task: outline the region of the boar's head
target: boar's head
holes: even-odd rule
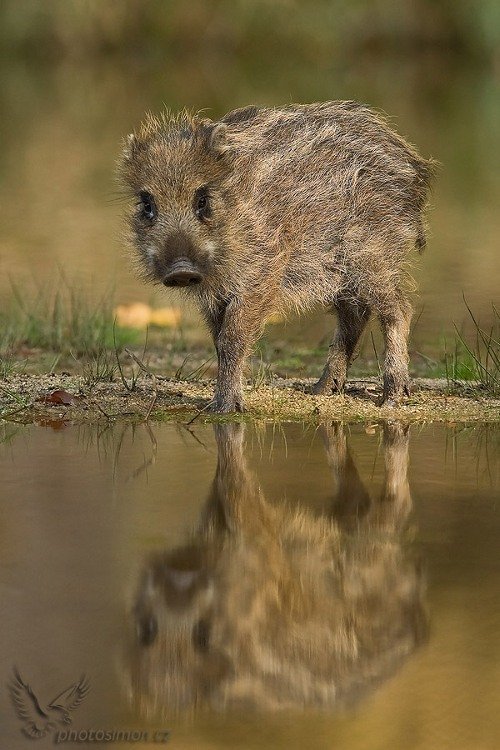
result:
[[[137,133],[128,136],[119,166],[120,177],[135,200],[135,205],[129,216],[132,243],[139,251],[139,270],[147,279],[173,287],[202,288],[214,273],[221,244],[228,199],[223,184],[230,169],[226,155],[226,126],[184,112],[175,117],[165,114],[158,118],[149,115]]]

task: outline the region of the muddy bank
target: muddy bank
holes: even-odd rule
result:
[[[377,406],[381,393],[380,383],[375,379],[350,379],[344,394],[328,396],[313,396],[306,392],[313,379],[297,380],[274,378],[257,387],[250,385],[245,388],[247,412],[242,415],[211,415],[209,405],[213,391],[213,381],[205,380],[194,382],[141,376],[130,391],[120,382],[99,382],[87,388],[80,377],[69,375],[21,375],[17,374],[0,381],[0,419],[24,422],[34,422],[56,426],[61,421],[74,423],[113,419],[144,420],[173,420],[256,419],[268,421],[312,421],[339,420],[348,422],[369,421],[392,418],[409,422],[455,421],[468,422],[492,422],[500,420],[500,400],[483,395],[479,387],[469,383],[457,384],[451,388],[446,380],[414,379],[411,397],[397,407]]]

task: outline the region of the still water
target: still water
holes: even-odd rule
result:
[[[58,423],[2,427],[0,450],[1,502],[0,586],[2,606],[0,671],[14,681],[14,668],[54,722],[44,737],[32,741],[20,731],[33,725],[15,713],[4,685],[0,697],[0,748],[52,747],[57,732],[113,730],[147,732],[169,730],[172,748],[303,748],[463,750],[498,748],[500,675],[499,538],[500,463],[498,426],[432,425],[407,428],[398,423],[348,426],[335,423],[312,428],[289,423],[278,427],[253,425],[108,425],[79,427]],[[67,711],[71,724],[62,723],[53,698],[76,683],[82,702]],[[114,748],[155,746],[117,741]],[[18,698],[28,706],[27,690],[18,684]]]

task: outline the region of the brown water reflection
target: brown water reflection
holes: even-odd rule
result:
[[[310,511],[268,502],[259,488],[258,479],[248,469],[244,453],[244,425],[230,424],[215,426],[218,455],[216,474],[196,532],[181,546],[152,555],[145,566],[133,610],[136,638],[131,653],[130,688],[133,702],[144,718],[156,714],[168,719],[180,710],[235,707],[245,711],[258,709],[267,711],[308,706],[327,708],[354,702],[370,687],[391,675],[425,638],[427,627],[423,600],[424,586],[419,566],[406,549],[403,539],[412,505],[407,478],[408,430],[399,424],[384,424],[382,449],[386,466],[381,496],[372,503],[347,447],[345,428],[337,423],[321,429],[336,486],[330,512],[319,516]]]
[[[1,502],[0,531],[0,670],[4,687],[14,664],[43,701],[48,700],[86,673],[92,690],[72,718],[74,728],[148,728],[168,724],[173,748],[392,748],[445,749],[496,748],[500,725],[496,704],[500,687],[498,558],[500,477],[499,427],[411,427],[408,433],[398,425],[324,426],[317,431],[292,424],[280,428],[247,426],[225,426],[194,425],[194,436],[179,425],[129,426],[106,424],[99,429],[68,426],[2,426],[0,450]],[[0,692],[0,746],[14,750],[28,747],[3,686]],[[36,742],[43,749],[53,745],[46,737]],[[144,644],[134,641],[137,624]],[[426,634],[426,610],[431,618],[428,639]],[[182,660],[172,645],[182,646]]]

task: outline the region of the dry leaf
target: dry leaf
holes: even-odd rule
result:
[[[168,307],[155,309],[144,303],[138,302],[127,305],[119,305],[114,312],[116,320],[118,326],[139,329],[144,329],[150,325],[173,328],[178,327],[181,320],[182,314],[179,308]]]
[[[114,312],[116,319],[117,325],[121,327],[144,329],[149,325],[151,310],[150,306],[143,303],[138,302],[128,305],[121,305],[116,308]]]
[[[152,310],[150,320],[151,324],[161,327],[175,328],[179,326],[181,320],[182,314],[179,308],[166,307]]]
[[[62,389],[57,389],[49,393],[39,396],[36,400],[49,404],[64,405],[73,405],[78,403],[78,397]]]

